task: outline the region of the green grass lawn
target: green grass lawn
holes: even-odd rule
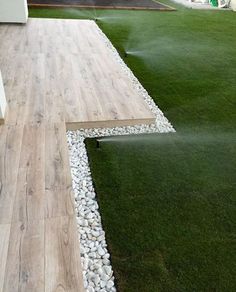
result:
[[[95,146],[95,140],[87,140],[87,144],[91,167],[102,215],[103,222],[117,280],[119,291],[236,291],[236,248],[235,244],[236,218],[236,130],[236,14],[229,11],[199,11],[185,8],[171,3],[178,10],[174,12],[164,12],[101,10],[69,10],[41,9],[30,10],[30,15],[38,17],[81,18],[98,18],[98,24],[110,39],[126,62],[176,129],[178,133],[170,134],[143,135],[138,137],[101,140],[99,150]],[[133,53],[124,58],[124,51]]]
[[[161,134],[141,136],[130,138],[116,138],[112,141],[103,139],[98,150],[94,140],[88,139],[87,145],[96,192],[97,192],[107,239],[120,291],[235,291],[236,285],[236,240],[235,236],[236,210],[235,186],[236,182],[236,135],[224,135],[224,139],[217,135],[202,134],[196,135]]]
[[[177,130],[184,129],[192,131],[210,127],[210,131],[217,130],[222,127],[224,132],[234,130],[234,121],[236,121],[235,107],[236,77],[236,18],[234,12],[226,11],[200,11],[182,8],[170,2],[162,1],[178,8],[176,12],[169,12],[106,10],[46,9],[30,9],[30,16],[35,17],[82,18],[98,18],[98,24],[106,34],[123,57],[125,51],[135,51],[141,54],[128,56],[125,61],[154,99]]]

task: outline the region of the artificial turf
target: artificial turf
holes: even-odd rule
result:
[[[112,42],[126,62],[177,130],[197,131],[210,128],[210,133],[214,130],[233,131],[236,120],[235,106],[236,78],[236,20],[235,13],[230,11],[212,11],[206,10],[202,11],[184,8],[171,2],[162,1],[177,8],[177,11],[165,12],[142,11],[67,9],[30,9],[30,17],[82,18],[97,19],[97,23]],[[131,52],[126,58],[125,51]]]
[[[88,153],[104,226],[119,290],[124,291],[236,291],[235,225],[236,177],[236,137],[235,133],[236,117],[236,23],[235,13],[228,11],[203,11],[188,9],[172,4],[178,11],[170,12],[127,11],[31,9],[29,15],[38,17],[81,18],[97,18],[97,22],[118,50],[126,62],[177,130],[176,134],[160,134],[127,138],[116,138],[100,142],[101,147],[97,150],[95,140],[87,140]],[[129,54],[125,58],[125,50]]]
[[[235,184],[236,180],[236,135],[224,135],[224,139],[219,135],[202,134],[195,135],[164,134],[154,135],[145,135],[134,137],[122,137],[100,140],[100,148],[96,147],[95,140],[87,139],[86,143],[92,172],[108,243],[111,254],[119,291],[235,291],[236,285],[236,240],[235,236],[236,210]]]
[[[154,1],[150,0],[94,0],[28,0],[28,5],[30,5],[30,7],[40,7],[38,6],[39,4],[41,8],[43,6],[47,8],[49,7],[54,8],[60,6],[65,8],[66,7],[71,7],[71,6],[79,8],[92,8],[109,9],[107,8],[114,9],[132,9],[132,10],[136,9],[149,10],[147,9],[158,10],[171,10],[173,9],[159,2]]]

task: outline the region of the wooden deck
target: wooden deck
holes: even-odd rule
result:
[[[0,127],[0,259],[0,291],[79,291],[83,291],[78,235],[76,226],[74,206],[65,133],[65,123],[46,126],[42,124],[36,125],[5,125]]]
[[[27,25],[0,25],[0,66],[3,76],[8,104],[8,112],[4,125],[0,125],[0,291],[8,292],[13,291],[47,292],[56,291],[79,292],[84,290],[83,286],[78,237],[66,138],[66,126],[73,129],[80,127],[130,125],[141,122],[151,123],[154,118],[139,93],[135,91],[103,42],[94,22],[88,21],[31,19]]]
[[[0,25],[0,39],[5,40],[0,45],[0,64],[5,84],[6,93],[10,110],[7,123],[12,125],[39,122],[54,123],[65,122],[68,129],[99,127],[108,127],[124,125],[131,125],[143,123],[149,124],[154,122],[155,118],[140,93],[134,89],[131,82],[115,59],[111,51],[106,47],[95,22],[87,20],[66,20],[30,19],[26,26],[18,25]]]

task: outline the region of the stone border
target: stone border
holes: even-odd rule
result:
[[[155,123],[151,125],[140,125],[123,127],[107,128],[82,129],[75,131],[68,131],[67,136],[68,146],[70,154],[70,160],[72,179],[72,184],[74,192],[77,221],[80,237],[80,244],[81,258],[83,270],[84,288],[89,292],[99,291],[104,292],[108,291],[115,292],[116,290],[114,281],[115,281],[111,264],[110,255],[107,248],[105,237],[105,233],[102,226],[101,218],[95,192],[93,185],[86,148],[84,142],[85,138],[136,134],[149,133],[162,133],[175,132],[175,130],[132,72],[127,66],[111,43],[97,25],[98,32],[103,39],[106,45],[117,61],[122,67],[126,75],[132,82],[134,88],[141,93],[144,99],[156,117]]]

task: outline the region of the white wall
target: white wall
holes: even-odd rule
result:
[[[0,22],[7,22],[22,23],[26,23],[28,18],[28,13],[27,0],[0,0]]]
[[[231,0],[230,5],[231,3],[231,7],[233,11],[236,11],[236,0]]]
[[[1,75],[1,70],[0,72],[0,120],[3,119],[4,119],[6,107],[7,104],[6,103],[5,94],[3,86],[2,76]]]

